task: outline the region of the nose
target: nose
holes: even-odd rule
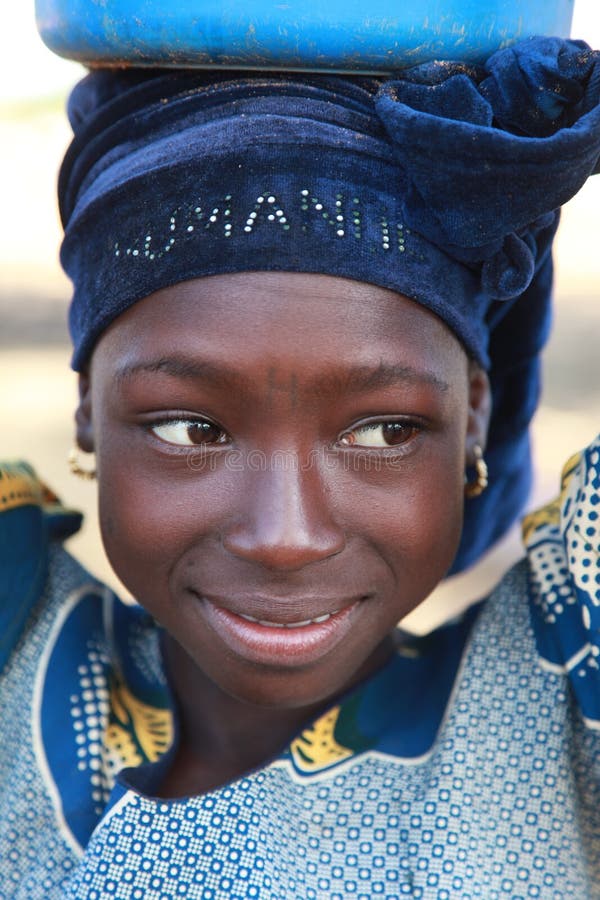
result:
[[[300,465],[298,457],[289,456],[286,465],[264,465],[261,471],[251,472],[245,487],[242,514],[223,537],[224,547],[236,556],[259,563],[267,568],[292,571],[338,554],[345,546],[344,532],[334,521],[328,503],[328,498],[317,466]]]

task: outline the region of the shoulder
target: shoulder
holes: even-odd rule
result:
[[[62,541],[79,529],[82,519],[81,514],[62,505],[57,497],[37,476],[31,466],[23,462],[0,463],[0,672],[4,669],[16,646],[25,634],[31,617],[50,587],[53,598],[76,583],[91,582],[91,577],[61,548]]]

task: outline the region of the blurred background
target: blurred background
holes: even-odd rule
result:
[[[79,65],[55,58],[40,41],[35,30],[33,0],[21,0],[11,6],[10,16],[0,34],[0,143],[3,164],[0,168],[0,193],[3,209],[0,225],[0,459],[25,458],[68,504],[83,510],[86,517],[84,530],[70,542],[71,549],[99,578],[118,585],[102,552],[95,511],[95,485],[75,479],[68,471],[66,456],[73,442],[73,411],[76,399],[76,378],[69,368],[70,351],[65,319],[71,289],[57,262],[60,233],[55,196],[56,171],[70,137],[63,106],[69,89],[83,72]],[[557,244],[556,310],[554,332],[545,357],[545,384],[543,402],[535,421],[536,489],[531,505],[555,494],[562,464],[570,454],[585,445],[600,428],[600,249],[598,219],[600,208],[600,177],[593,179],[565,209]],[[597,0],[576,0],[572,35],[600,48],[600,7]]]

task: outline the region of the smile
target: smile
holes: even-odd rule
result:
[[[214,634],[227,648],[229,652],[252,663],[288,669],[314,664],[346,639],[352,629],[359,609],[364,598],[352,600],[332,611],[301,620],[284,622],[252,616],[246,613],[235,612],[208,598],[200,596],[200,611],[206,623]]]
[[[240,617],[249,621],[265,627],[274,628],[293,629],[305,627],[314,624],[320,624],[325,622],[341,611],[336,609],[334,612],[324,614],[314,618],[296,622],[286,623],[277,622],[266,620],[261,620],[245,614],[239,613]]]

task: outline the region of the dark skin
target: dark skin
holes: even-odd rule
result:
[[[491,398],[486,374],[469,360],[457,339],[435,315],[392,291],[335,277],[289,273],[245,273],[200,279],[167,288],[134,305],[111,325],[96,346],[89,371],[81,377],[81,402],[76,416],[81,449],[96,451],[102,535],[110,561],[127,588],[166,629],[165,657],[180,710],[182,739],[175,764],[161,789],[164,797],[198,793],[216,787],[266,762],[333,699],[382,665],[393,650],[395,624],[418,605],[442,579],[455,555],[462,528],[464,473],[476,443],[484,447]],[[326,623],[297,626],[304,621],[326,618]]]

